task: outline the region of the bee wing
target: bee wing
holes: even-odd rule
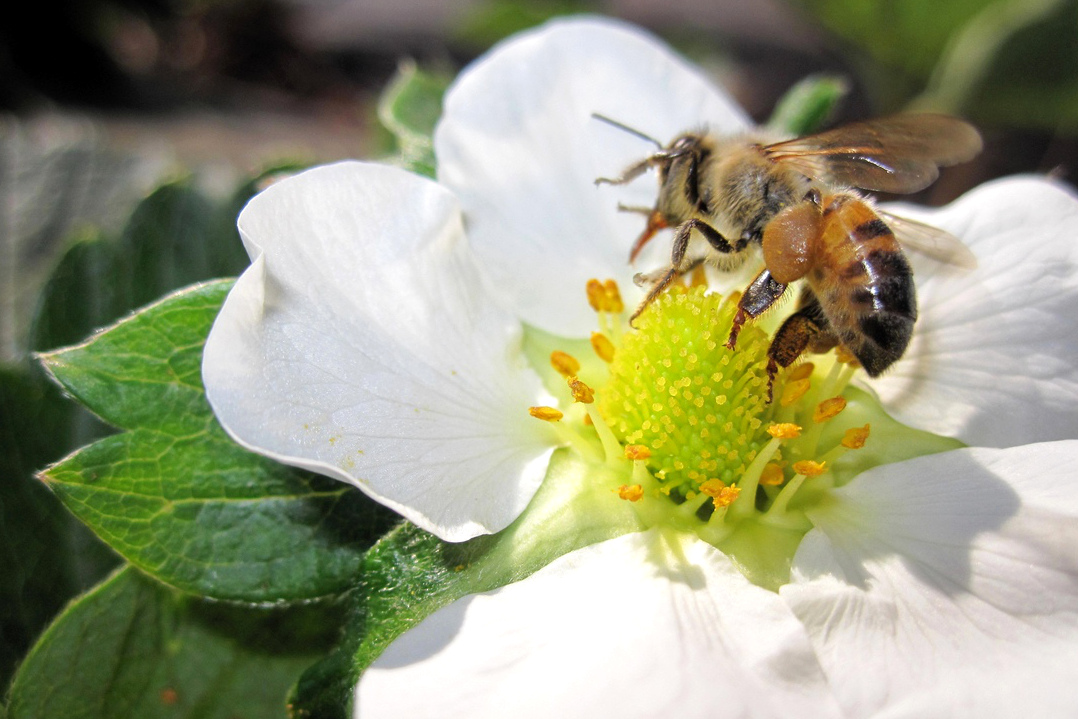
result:
[[[903,248],[912,250],[938,261],[965,269],[974,269],[977,265],[977,258],[973,253],[958,237],[940,228],[886,212],[876,208],[876,211],[890,228]]]
[[[970,160],[982,149],[982,139],[974,127],[957,118],[938,114],[906,114],[851,124],[821,133],[773,144],[763,148],[765,155],[774,161],[783,163],[814,179],[824,182],[892,193],[912,193],[927,187],[939,176],[938,168]]]

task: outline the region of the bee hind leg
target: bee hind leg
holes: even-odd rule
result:
[[[824,352],[840,343],[821,309],[816,299],[813,295],[799,310],[787,318],[776,333],[768,350],[767,372],[768,376],[768,401],[772,401],[774,381],[779,368],[787,368],[797,360],[807,350],[814,352]]]

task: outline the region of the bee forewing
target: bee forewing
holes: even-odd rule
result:
[[[765,155],[819,181],[871,190],[898,193],[916,192],[932,183],[938,176],[938,167],[948,166],[969,160],[982,149],[982,140],[977,130],[964,121],[946,115],[930,114],[908,114],[855,123],[821,133],[770,145],[764,148]]]
[[[978,263],[976,256],[958,237],[940,228],[876,209],[877,212],[890,228],[903,248],[914,251],[938,261],[964,269],[975,269]]]

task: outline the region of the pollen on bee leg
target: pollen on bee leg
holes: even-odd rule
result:
[[[550,422],[556,422],[562,419],[564,415],[561,411],[555,408],[547,406],[534,406],[529,408],[529,414],[534,418]]]
[[[847,402],[843,397],[839,396],[824,400],[818,404],[813,413],[813,422],[820,423],[826,421],[836,416],[846,408]]]
[[[609,338],[601,332],[593,332],[590,339],[592,347],[597,356],[605,362],[610,363],[613,361],[615,353],[615,347]]]
[[[571,376],[575,376],[579,371],[581,366],[579,361],[571,355],[559,350],[554,350],[550,356],[550,361],[551,365],[558,373],[567,378]]]

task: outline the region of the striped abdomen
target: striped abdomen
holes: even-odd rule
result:
[[[824,313],[838,340],[855,355],[871,376],[877,376],[902,356],[909,343],[917,314],[914,283],[911,269],[892,231],[866,203],[853,194],[837,194],[824,199],[821,230],[814,267],[808,274],[809,285],[819,300]]]

